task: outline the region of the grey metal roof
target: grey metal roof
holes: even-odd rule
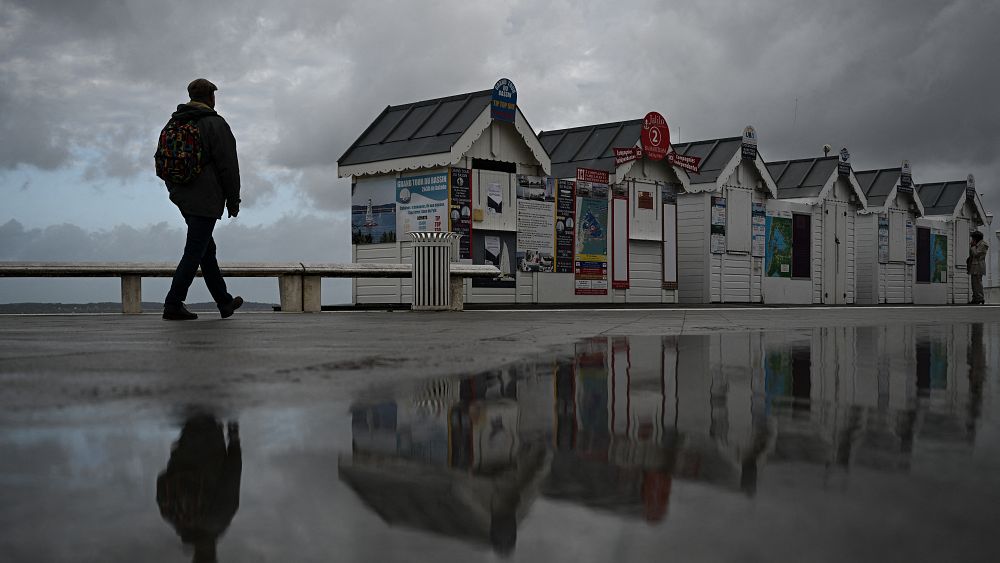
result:
[[[925,207],[925,215],[952,215],[960,201],[964,201],[967,184],[966,180],[921,184],[915,187],[918,195]]]
[[[394,106],[387,106],[380,114],[338,160],[338,166],[351,165],[449,152],[454,144],[490,103],[492,90],[469,93]]]
[[[868,205],[874,207],[880,207],[884,206],[889,195],[894,187],[898,184],[902,172],[901,168],[891,168],[887,169],[862,171],[856,171],[855,175],[861,188],[867,199]]]
[[[777,186],[779,199],[785,199],[817,197],[830,178],[836,171],[838,163],[838,156],[821,157],[772,162],[766,164],[768,170]]]
[[[674,150],[681,155],[698,157],[702,158],[698,173],[688,172],[692,184],[716,182],[723,169],[733,158],[737,152],[741,150],[742,137],[725,138],[691,142],[673,145]]]
[[[588,168],[604,170],[610,173],[615,173],[615,164],[613,148],[627,148],[635,146],[639,142],[643,119],[632,120],[541,132],[537,137],[550,157],[552,164],[552,175],[558,178],[575,177],[577,168]]]

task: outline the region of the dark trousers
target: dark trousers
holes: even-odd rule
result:
[[[170,289],[165,299],[165,307],[178,306],[186,300],[188,290],[195,277],[200,266],[206,284],[213,298],[218,305],[229,303],[233,298],[228,292],[216,258],[216,246],[212,235],[217,219],[183,214],[188,227],[184,253],[175,271]]]

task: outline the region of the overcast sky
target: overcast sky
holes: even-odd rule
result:
[[[909,1],[585,2],[408,1],[240,0],[150,2],[139,0],[0,0],[0,260],[110,259],[175,261],[181,252],[183,222],[152,169],[157,133],[177,104],[186,101],[186,83],[203,76],[218,84],[217,107],[237,136],[243,183],[243,209],[237,222],[223,221],[217,229],[222,260],[349,260],[349,181],[336,177],[336,160],[384,106],[490,88],[502,76],[514,80],[521,109],[536,131],[636,118],[654,109],[667,117],[675,142],[739,135],[747,123],[757,127],[763,157],[772,160],[820,155],[823,143],[850,148],[855,169],[892,167],[909,158],[917,182],[961,179],[973,172],[989,210],[1000,208],[996,183],[1000,170],[1000,67],[1000,4],[994,0]],[[64,293],[69,286],[0,280],[0,302],[117,300],[117,283]],[[248,285],[245,297],[274,302],[275,290]],[[230,286],[239,292],[244,280],[231,280]],[[188,300],[208,299],[202,290]]]

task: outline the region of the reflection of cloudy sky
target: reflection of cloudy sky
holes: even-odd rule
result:
[[[981,550],[998,494],[993,476],[964,452],[953,455],[916,451],[913,473],[904,475],[854,468],[848,473],[814,464],[770,462],[764,466],[756,498],[706,483],[674,479],[666,519],[657,525],[574,502],[537,497],[519,528],[514,561],[650,561],[668,551],[679,561],[799,561],[806,552],[813,561],[878,560],[986,560]],[[161,518],[155,501],[157,475],[165,469],[172,442],[178,438],[180,421],[147,412],[124,428],[114,417],[83,414],[45,421],[41,429],[21,430],[7,418],[0,440],[4,455],[0,463],[0,542],[9,561],[189,561],[171,526]],[[499,561],[486,547],[409,528],[387,526],[338,476],[338,456],[351,456],[351,418],[345,402],[298,409],[259,408],[240,411],[243,463],[239,511],[217,545],[221,561]]]
[[[293,242],[277,248],[251,238],[254,259],[291,259],[301,244],[320,244],[328,261],[349,257],[348,182],[336,178],[335,161],[385,105],[488,88],[501,76],[509,76],[518,87],[519,103],[534,127],[548,129],[639,117],[654,108],[668,117],[675,141],[737,135],[748,122],[757,126],[762,154],[774,159],[816,155],[823,143],[850,147],[857,168],[888,167],[910,158],[917,181],[960,179],[975,172],[989,208],[1000,208],[993,186],[1000,171],[1000,116],[993,60],[1000,47],[995,30],[1000,8],[994,1],[793,3],[770,0],[740,7],[690,4],[668,9],[655,2],[621,5],[612,3],[376,2],[265,1],[173,2],[46,0],[6,0],[0,4],[0,196],[0,259],[53,259],[69,246],[83,255],[110,255],[123,260],[173,258],[180,246],[163,242],[162,229],[175,230],[182,224],[151,170],[156,134],[174,105],[184,100],[187,81],[201,75],[220,85],[218,109],[230,122],[238,139],[245,189],[240,225],[287,232]],[[222,248],[223,259],[232,259],[243,232],[224,221],[219,231],[234,240]],[[101,247],[108,235],[122,228],[133,229],[129,245]],[[10,285],[0,285],[0,301],[24,300]],[[36,234],[35,242],[6,238],[17,229]],[[314,231],[315,220],[329,225],[323,232]],[[116,296],[98,291],[92,298]]]

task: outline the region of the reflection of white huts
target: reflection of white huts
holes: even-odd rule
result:
[[[614,148],[630,149],[639,146],[643,119],[626,121],[540,132],[539,139],[551,158],[553,176],[558,179],[575,179],[578,168],[605,171],[614,186],[610,192],[624,189],[626,211],[628,220],[626,229],[614,229],[615,203],[609,211],[609,235],[608,240],[609,286],[608,295],[574,295],[574,274],[536,274],[536,290],[539,302],[606,302],[629,303],[643,302],[666,303],[676,302],[677,273],[676,268],[676,232],[677,216],[675,199],[688,185],[687,173],[664,160],[655,161],[645,157],[616,165]],[[627,280],[627,288],[612,288],[616,274]]]
[[[842,156],[801,159],[768,163],[767,168],[777,187],[779,199],[769,201],[766,212],[767,246],[764,265],[763,298],[765,303],[808,303],[842,304],[855,302],[855,223],[858,211],[865,208],[866,200],[851,169]],[[792,241],[787,240],[790,232]]]
[[[539,176],[549,172],[549,159],[523,114],[515,106],[511,122],[495,119],[491,111],[493,90],[476,92],[386,107],[338,160],[338,176],[352,178],[352,209],[367,223],[367,198],[374,198],[374,209],[383,209],[390,233],[357,237],[352,244],[352,260],[359,263],[410,263],[413,253],[405,230],[457,231],[454,222],[470,215],[468,205],[455,200],[456,182],[471,184],[472,237],[463,238],[461,257],[481,264],[488,253],[497,262],[508,267],[509,281],[482,280],[487,287],[474,287],[467,281],[467,301],[514,302],[519,299],[513,279],[516,227],[515,178],[517,174]],[[412,298],[412,284],[410,279],[356,279],[353,283],[354,303],[410,303]],[[406,191],[406,179],[424,176],[415,182],[447,182],[449,195],[444,202],[434,202],[430,211],[404,213],[403,207],[410,199],[397,197]]]
[[[966,267],[971,230],[978,229],[986,224],[986,214],[979,195],[969,181],[946,182],[921,184],[916,187],[918,195],[925,208],[925,217],[917,221],[916,244],[916,268],[917,284],[914,302],[927,304],[966,303],[971,299],[970,283]]]
[[[688,172],[690,186],[677,196],[678,214],[678,245],[679,301],[683,303],[738,302],[762,302],[765,209],[767,200],[777,198],[777,188],[753,143],[744,144],[742,136],[680,144],[673,147],[678,154],[701,159],[698,172]]]
[[[857,274],[857,303],[866,304],[893,303],[913,303],[916,283],[916,222],[923,214],[923,205],[915,192],[907,164],[905,173],[903,168],[862,171],[854,173],[867,199],[867,209],[860,212],[856,224],[856,255],[855,266]]]

